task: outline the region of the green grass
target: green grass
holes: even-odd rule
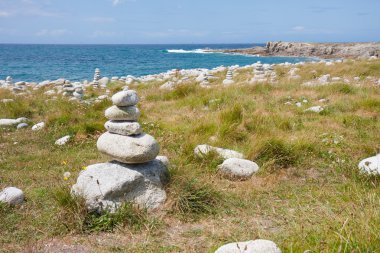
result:
[[[285,252],[380,252],[380,236],[380,182],[379,177],[367,177],[358,173],[357,166],[359,161],[380,152],[380,115],[379,106],[380,91],[365,75],[371,75],[379,79],[380,61],[350,61],[332,66],[318,64],[299,66],[301,79],[289,81],[287,75],[289,68],[277,66],[278,84],[248,85],[246,81],[252,77],[251,70],[240,70],[236,78],[236,86],[219,87],[220,79],[212,82],[213,89],[201,89],[194,83],[185,84],[173,91],[162,91],[157,88],[164,82],[154,82],[134,86],[142,99],[139,105],[142,115],[140,121],[144,131],[154,136],[160,144],[161,154],[169,157],[171,180],[166,189],[168,200],[161,210],[150,212],[136,209],[128,202],[115,214],[93,214],[85,210],[83,200],[72,197],[69,191],[84,166],[108,160],[96,150],[96,139],[104,130],[104,110],[112,103],[108,101],[89,105],[71,102],[65,99],[49,100],[43,93],[51,87],[37,91],[26,97],[15,96],[8,91],[0,90],[0,99],[13,98],[16,102],[5,104],[0,102],[0,118],[29,117],[31,124],[43,121],[47,123],[44,130],[35,133],[29,129],[17,130],[13,128],[0,129],[0,188],[11,186],[20,187],[26,194],[26,202],[20,207],[0,206],[0,249],[5,252],[20,252],[32,245],[41,245],[53,238],[67,244],[84,244],[96,252],[211,252],[224,243],[262,238],[272,240]],[[218,175],[217,166],[224,161],[214,153],[200,159],[194,156],[193,151],[199,143],[236,150],[260,165],[259,173],[245,182],[231,182]],[[352,79],[356,76],[362,77],[360,83],[346,84],[341,83],[317,87],[305,87],[301,84],[324,74]],[[73,137],[66,146],[56,147],[54,141],[68,134]],[[304,112],[309,106],[324,105],[325,111],[319,114]],[[85,93],[88,99],[104,94],[102,90],[90,90]],[[111,93],[119,91],[122,83],[112,83]],[[298,109],[293,103],[304,100],[310,101]],[[68,170],[72,175],[67,181],[63,181],[63,174]],[[317,101],[322,98],[329,99],[325,104]],[[90,245],[86,242],[102,242]],[[284,105],[289,100],[293,105]]]

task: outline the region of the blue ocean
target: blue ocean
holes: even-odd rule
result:
[[[294,63],[307,60],[303,58],[279,57],[264,57],[224,54],[220,53],[206,53],[201,49],[247,48],[263,44],[203,44],[173,45],[34,45],[0,44],[0,79],[4,80],[8,76],[12,76],[14,81],[33,81],[54,80],[60,78],[68,79],[73,81],[92,80],[95,68],[100,68],[102,76],[123,76],[130,75],[139,76],[164,72],[173,69],[212,68],[222,65],[226,66],[237,65],[242,66],[252,64],[258,61],[265,63],[278,63],[289,62]]]

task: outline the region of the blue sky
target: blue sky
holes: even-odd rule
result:
[[[275,0],[269,1],[243,0],[90,0],[0,0],[0,43],[80,43],[93,44],[104,43],[117,44],[142,43],[146,44],[163,43],[244,43],[263,42],[275,40],[292,41],[338,42],[347,41],[380,41],[380,0]]]

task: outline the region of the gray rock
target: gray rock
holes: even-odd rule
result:
[[[155,159],[159,152],[159,146],[156,140],[151,136],[147,134],[143,134],[135,136],[124,136],[107,132],[100,136],[97,142],[97,147],[100,152],[107,155],[116,160],[121,162],[130,164],[143,163],[151,161]]]
[[[0,119],[0,127],[8,127],[15,126],[21,123],[28,121],[28,119],[23,117],[22,118],[14,119]]]
[[[376,155],[378,156],[371,157],[363,160],[359,163],[359,168],[361,172],[366,174],[373,175],[379,175],[380,173],[380,154]]]
[[[139,123],[138,122],[120,121],[107,121],[105,124],[105,128],[111,133],[127,136],[136,135],[138,135],[142,133],[142,129]]]
[[[255,163],[249,160],[240,159],[236,158],[231,158],[226,160],[222,163],[222,164],[218,166],[219,172],[220,173],[227,178],[234,180],[234,179],[239,180],[246,180],[248,179],[255,173],[259,170],[259,166]]]
[[[135,106],[120,107],[116,106],[112,106],[105,111],[105,117],[111,120],[122,121],[137,121],[140,116],[140,112],[138,108]]]
[[[45,126],[45,123],[43,122],[41,122],[36,124],[32,127],[33,132],[34,131],[42,130]]]
[[[57,145],[62,146],[66,144],[70,139],[71,137],[72,136],[69,135],[65,136],[59,139],[54,143]]]
[[[0,202],[6,203],[10,205],[15,205],[22,204],[24,201],[24,195],[23,191],[17,188],[13,187],[8,187],[1,191],[0,194]]]
[[[211,152],[215,152],[216,153],[220,156],[225,159],[234,158],[238,158],[242,159],[244,157],[243,154],[240,153],[232,150],[215,147],[205,144],[201,145],[198,145],[194,150],[194,154],[199,157],[203,157],[207,155]]]
[[[114,105],[122,107],[135,105],[139,102],[139,98],[135,90],[127,90],[127,91],[123,91],[119,92],[112,96],[112,101]]]
[[[109,82],[109,78],[107,77],[102,77],[104,78],[100,78],[98,81],[98,82],[101,87],[106,87]]]
[[[105,210],[113,212],[124,202],[131,202],[136,204],[140,207],[149,209],[150,210],[155,209],[165,202],[166,198],[166,194],[163,188],[168,181],[168,170],[164,163],[157,159],[150,162],[141,164],[131,165],[114,162],[97,164],[88,166],[86,170],[82,171],[79,176],[76,183],[72,188],[72,194],[84,197],[88,209],[91,210],[101,212]]]
[[[281,253],[281,251],[274,242],[267,240],[253,240],[255,241],[240,242],[227,244],[221,247],[214,252],[216,253]]]
[[[27,128],[28,126],[28,124],[26,123],[21,123],[17,125],[17,129]]]

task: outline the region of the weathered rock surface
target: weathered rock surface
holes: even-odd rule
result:
[[[140,112],[138,108],[135,106],[120,107],[113,105],[115,106],[112,106],[105,111],[105,117],[111,120],[122,121],[137,121],[140,116]]]
[[[112,101],[114,105],[123,107],[127,106],[131,106],[135,105],[139,102],[139,98],[135,90],[127,90],[127,91],[123,91],[119,92],[112,96]]]
[[[376,155],[378,156],[371,157],[363,160],[359,163],[359,168],[361,172],[366,174],[373,175],[379,175],[380,173],[380,154]]]
[[[55,145],[63,146],[64,145],[70,140],[71,136],[70,135],[66,135],[68,136],[65,136],[59,139],[55,142]]]
[[[115,162],[97,164],[88,166],[86,170],[82,171],[79,176],[76,183],[72,188],[72,193],[84,197],[87,207],[91,210],[100,212],[104,210],[114,211],[124,202],[131,202],[136,204],[143,208],[152,209],[157,208],[166,201],[166,194],[163,186],[168,182],[169,176],[167,168],[165,164],[156,158],[155,160],[147,163],[131,165]]]
[[[304,43],[282,42],[268,42],[265,47],[258,47],[246,49],[211,50],[214,51],[229,53],[235,53],[268,56],[282,56],[317,57],[329,59],[334,58],[361,58],[380,57],[380,43],[374,42],[376,43]]]
[[[242,159],[236,158],[231,158],[226,160],[222,163],[222,164],[218,166],[219,172],[220,173],[227,178],[234,180],[246,180],[248,179],[255,173],[259,170],[259,166],[255,163],[249,160]]]
[[[0,202],[6,203],[10,205],[15,205],[22,204],[24,201],[24,195],[23,191],[15,187],[7,187],[7,188],[0,192]]]
[[[267,240],[253,240],[255,241],[240,242],[227,244],[221,247],[214,252],[216,253],[281,253],[281,251],[274,242]]]
[[[105,128],[111,133],[128,136],[134,135],[138,135],[142,133],[142,129],[140,124],[138,122],[120,121],[107,121],[105,124]]]
[[[198,145],[194,150],[194,154],[199,157],[203,157],[208,155],[210,152],[214,152],[218,154],[220,156],[225,159],[234,158],[238,158],[242,159],[244,157],[243,154],[240,153],[232,150],[215,147],[205,144],[201,145]]]
[[[135,136],[124,136],[107,132],[100,136],[97,142],[97,147],[100,152],[109,156],[117,161],[129,164],[143,163],[151,161],[156,158],[159,152],[159,145],[155,139],[151,136],[147,134],[143,134]]]

